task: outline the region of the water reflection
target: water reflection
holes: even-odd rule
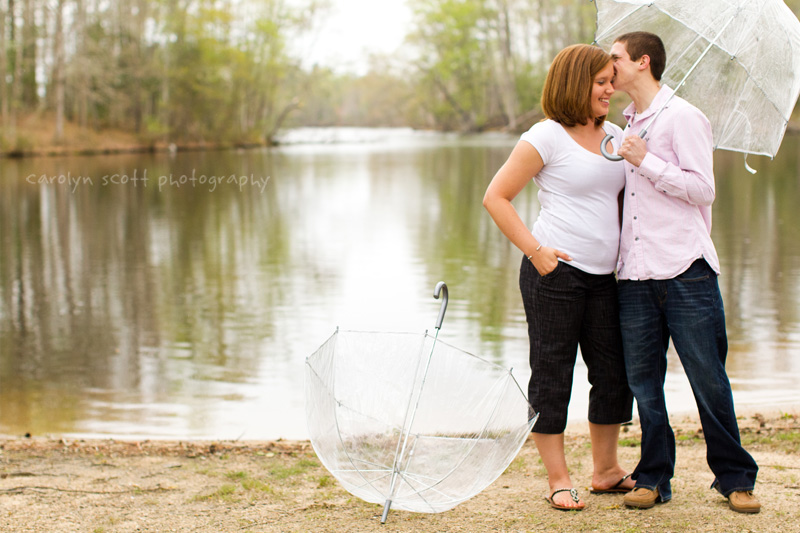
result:
[[[715,162],[718,179],[718,193],[714,213],[714,235],[720,255],[724,274],[721,278],[725,300],[731,353],[728,360],[729,373],[740,398],[756,402],[773,402],[776,406],[794,400],[798,397],[796,385],[800,376],[800,258],[800,216],[796,207],[800,194],[800,172],[796,137],[788,137],[775,161],[759,160],[756,166],[760,173],[752,177],[741,168],[741,156],[716,157]]]
[[[503,137],[460,138],[405,133],[406,137],[371,144],[338,146],[294,146],[271,150],[38,159],[0,162],[0,433],[54,433],[226,438],[304,438],[302,361],[339,326],[351,329],[418,331],[432,328],[439,307],[430,292],[438,279],[447,280],[452,296],[441,337],[452,344],[515,368],[518,381],[527,381],[527,342],[516,278],[521,255],[501,237],[480,204],[487,182],[506,158],[515,139]],[[761,171],[754,177],[747,174],[738,154],[717,153],[718,196],[714,212],[714,237],[719,250],[731,348],[728,366],[739,403],[800,403],[796,385],[800,373],[800,239],[798,138],[787,138],[776,161],[749,161]],[[673,371],[667,384],[677,410],[692,408],[684,378]],[[532,221],[538,209],[534,188],[529,186],[515,204],[524,217]],[[586,387],[576,386],[571,417],[583,418]],[[61,174],[74,179],[59,185]]]

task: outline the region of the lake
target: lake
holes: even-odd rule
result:
[[[504,239],[480,204],[485,188],[516,142],[516,137],[497,134],[465,137],[407,130],[340,129],[287,131],[286,145],[266,149],[0,160],[0,433],[124,438],[305,439],[304,362],[337,328],[374,331],[432,331],[441,304],[431,294],[439,279],[449,284],[450,302],[439,339],[512,369],[523,390],[528,381],[526,325],[516,282],[521,254]],[[788,136],[775,160],[751,156],[747,162],[760,172],[748,174],[741,154],[715,153],[717,185],[713,233],[723,269],[720,282],[725,302],[730,348],[727,365],[738,407],[790,408],[800,405],[800,173],[800,137]],[[672,351],[666,389],[672,413],[695,411],[690,388]],[[585,365],[578,363],[569,419],[585,420],[588,390]],[[533,184],[514,203],[531,225],[539,209]]]

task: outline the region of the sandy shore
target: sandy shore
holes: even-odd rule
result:
[[[586,427],[573,423],[567,433],[567,451],[573,479],[587,504],[585,511],[564,513],[549,508],[543,497],[547,489],[546,474],[530,439],[505,473],[484,492],[452,510],[437,514],[418,514],[392,510],[386,525],[380,525],[381,506],[363,502],[347,493],[321,465],[308,442],[183,442],[0,438],[0,527],[1,531],[74,532],[195,531],[199,532],[376,531],[666,531],[725,531],[780,532],[800,531],[800,411],[752,411],[740,416],[741,438],[761,466],[756,492],[765,507],[759,515],[743,515],[730,511],[724,498],[708,488],[714,478],[705,463],[705,442],[696,416],[677,416],[672,421],[679,442],[673,500],[649,510],[625,509],[620,495],[589,495],[588,488],[591,478],[591,451]],[[640,427],[636,423],[623,429],[620,451],[622,465],[632,468],[639,456]]]

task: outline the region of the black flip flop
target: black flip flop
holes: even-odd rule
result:
[[[551,507],[558,510],[573,511],[581,511],[585,507],[570,507],[561,505],[555,502],[552,498],[557,494],[563,492],[569,492],[571,497],[574,502],[578,503],[580,500],[577,490],[574,488],[564,488],[555,490],[549,497],[545,497],[545,500],[549,503]]]
[[[621,485],[629,478],[631,474],[627,474],[616,484],[614,486],[607,489],[598,489],[590,488],[590,494],[611,494],[628,493],[633,489],[622,487]]]

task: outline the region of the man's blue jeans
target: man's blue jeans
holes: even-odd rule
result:
[[[667,364],[666,351],[671,337],[696,399],[707,447],[707,461],[716,478],[713,487],[726,496],[735,491],[753,490],[758,468],[750,454],[741,446],[730,384],[725,369],[727,342],[723,304],[716,275],[704,259],[698,259],[681,275],[669,280],[619,281],[618,289],[623,347],[629,385],[636,399],[642,428],[641,460],[632,474],[638,488],[658,489],[661,501],[668,501],[672,495],[670,481],[673,476],[675,461],[675,437],[669,422],[663,389]]]

